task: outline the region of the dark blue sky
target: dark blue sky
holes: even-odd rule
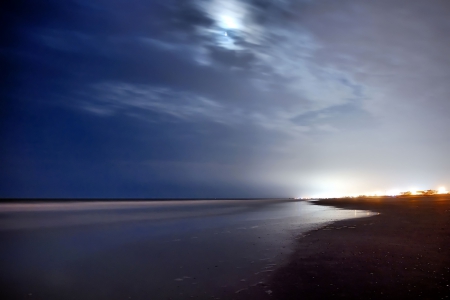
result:
[[[38,1],[18,1],[3,9],[1,53],[4,75],[2,79],[0,197],[269,197],[318,196],[333,193],[361,193],[367,191],[450,186],[450,141],[448,132],[450,105],[450,3],[445,0],[414,1],[304,0],[167,0],[155,1],[75,0],[69,1],[42,0]]]

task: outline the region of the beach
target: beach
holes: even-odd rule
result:
[[[11,204],[0,206],[0,236],[1,284],[8,299],[293,299],[400,299],[404,298],[445,299],[450,295],[450,255],[450,196],[432,196],[434,197],[325,199],[315,201],[275,200],[225,200],[146,202],[91,202]]]
[[[296,241],[295,249],[288,262],[274,273],[270,283],[274,299],[448,299],[450,295],[450,195],[437,195],[425,197],[418,196],[404,197],[323,199],[312,203],[316,205],[323,205],[346,209],[369,210],[378,214],[367,218],[343,220],[310,232],[307,236]]]

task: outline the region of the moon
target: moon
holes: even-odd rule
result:
[[[241,27],[239,23],[236,19],[225,15],[220,17],[220,26],[227,29],[238,29]]]

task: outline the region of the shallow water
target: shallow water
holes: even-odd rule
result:
[[[12,299],[30,297],[41,299],[182,299],[192,296],[198,297],[227,296],[267,279],[273,269],[283,261],[289,253],[293,240],[310,230],[336,220],[367,216],[370,212],[339,209],[313,205],[304,201],[268,200],[202,200],[195,201],[109,202],[56,204],[58,203],[0,205],[0,239],[1,279]]]

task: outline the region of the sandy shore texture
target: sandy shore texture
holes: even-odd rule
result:
[[[294,251],[288,263],[274,272],[270,286],[272,299],[450,299],[450,196],[445,195],[423,197],[415,196],[406,198],[336,199],[321,200],[313,203],[320,205],[326,205],[347,209],[369,210],[380,214],[371,217],[340,221],[310,232],[306,237],[297,240]]]

